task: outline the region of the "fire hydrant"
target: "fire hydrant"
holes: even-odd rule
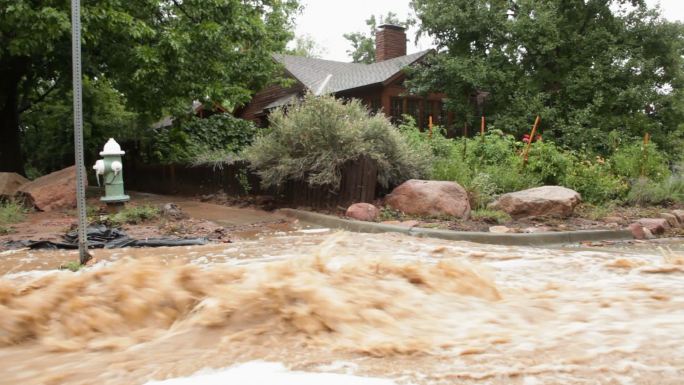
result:
[[[103,176],[103,181],[105,189],[105,196],[101,198],[101,201],[113,205],[120,205],[130,200],[129,196],[124,194],[123,170],[122,157],[125,153],[114,139],[110,138],[100,153],[103,159],[97,160],[93,168],[95,170],[98,186],[100,185],[100,176]]]

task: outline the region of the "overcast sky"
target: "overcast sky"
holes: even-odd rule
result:
[[[346,51],[351,47],[343,37],[344,33],[357,31],[366,33],[369,31],[364,21],[371,15],[385,15],[389,10],[399,15],[400,19],[404,19],[412,12],[409,6],[410,0],[345,0],[341,1],[325,0],[300,0],[305,7],[302,15],[297,18],[297,27],[296,32],[297,36],[307,35],[312,37],[324,50],[322,57],[326,59],[344,61],[351,61]],[[649,4],[654,5],[660,3],[665,17],[670,20],[684,21],[684,0],[646,0]],[[416,52],[431,47],[431,42],[428,38],[424,38],[416,45],[412,42],[408,48],[408,53]],[[412,41],[416,31],[409,31],[409,36]]]

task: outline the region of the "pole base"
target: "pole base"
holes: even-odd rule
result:
[[[109,214],[115,214],[121,211],[125,206],[125,202],[106,202],[106,212]]]

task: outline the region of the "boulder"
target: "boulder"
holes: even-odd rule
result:
[[[684,210],[673,210],[672,213],[674,215],[677,217],[680,223],[680,224],[684,225]]]
[[[396,188],[385,198],[385,204],[396,210],[409,214],[425,216],[451,216],[466,219],[470,216],[471,209],[466,190],[457,183],[453,182],[443,181],[409,180]]]
[[[636,224],[637,223],[650,231],[654,235],[658,235],[663,234],[666,230],[670,229],[670,226],[666,219],[662,218],[644,218],[637,220]]]
[[[37,209],[43,211],[49,211],[72,208],[76,207],[76,167],[72,166],[62,170],[43,176],[21,186],[16,193],[24,198]]]
[[[510,228],[505,226],[493,226],[489,227],[489,232],[492,233],[511,233],[514,231]]]
[[[498,210],[504,211],[510,215],[515,219],[530,217],[549,216],[549,215],[567,217],[571,215],[575,207],[581,202],[581,198],[580,194],[573,190],[559,186],[544,186],[542,187],[534,188],[502,195],[499,199],[490,205],[490,208]]]
[[[166,218],[177,220],[189,219],[189,217],[179,206],[174,203],[167,203],[163,205],[161,211],[161,215]]]
[[[367,203],[357,203],[350,205],[346,212],[346,216],[350,218],[362,221],[375,221],[379,215],[379,211],[378,208],[371,204]]]
[[[646,234],[645,234],[643,226],[642,226],[638,223],[631,223],[628,228],[631,232],[633,237],[636,239],[641,240],[646,239]]]
[[[660,213],[660,215],[659,216],[667,221],[670,227],[675,228],[679,227],[680,226],[680,222],[677,216],[673,214],[667,213]]]
[[[0,172],[0,199],[8,199],[13,197],[21,185],[22,186],[30,181],[17,173]]]

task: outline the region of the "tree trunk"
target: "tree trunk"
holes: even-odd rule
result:
[[[16,61],[8,63],[0,63],[0,172],[14,172],[25,175],[21,149],[19,123],[19,85],[23,76],[24,63]]]

